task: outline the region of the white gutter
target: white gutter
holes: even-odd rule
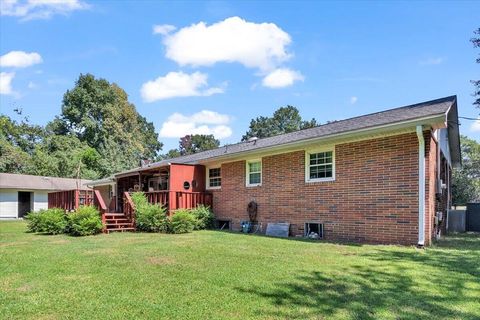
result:
[[[423,129],[422,125],[416,125],[416,132],[418,137],[419,145],[419,172],[418,176],[419,194],[418,208],[419,214],[418,219],[419,223],[418,228],[418,246],[423,247],[425,243],[425,142],[423,134]]]

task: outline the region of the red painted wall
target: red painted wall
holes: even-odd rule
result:
[[[201,165],[170,164],[170,191],[197,192],[201,192],[205,191],[205,167]],[[184,189],[184,182],[187,181],[190,183],[190,189]],[[194,182],[194,181],[196,181],[196,187]]]

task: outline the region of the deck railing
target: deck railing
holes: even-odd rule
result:
[[[166,208],[169,214],[172,214],[175,210],[182,209],[191,209],[201,205],[212,207],[213,203],[213,196],[211,193],[203,192],[192,192],[170,191],[152,191],[150,192],[144,192],[145,195],[149,203],[162,205]],[[124,198],[124,202],[125,206],[124,211],[129,210],[133,205],[126,204],[126,200],[127,198],[126,194],[128,194],[128,197],[131,201],[130,193],[125,192]]]
[[[59,208],[63,209],[68,212],[75,211],[81,206],[95,206],[99,211],[102,219],[102,223],[105,225],[106,221],[105,214],[107,211],[107,207],[101,194],[99,190],[68,190],[64,191],[53,192],[48,194],[48,208]]]
[[[201,192],[171,192],[173,197],[169,207],[170,211],[180,209],[191,209],[196,207],[199,205],[203,205],[207,206],[212,207],[213,201],[213,197],[211,193]]]
[[[123,199],[123,211],[127,219],[131,222],[134,227],[135,225],[135,207],[129,192],[124,192]]]
[[[76,210],[79,206],[84,205],[94,205],[94,190],[68,190],[64,191],[53,192],[48,194],[48,208],[61,208],[67,211],[71,211]]]
[[[159,204],[167,208],[168,208],[169,200],[169,191],[152,191],[150,192],[144,192],[145,196],[146,196],[149,203],[155,204]]]
[[[101,194],[99,190],[94,190],[94,196],[93,205],[96,206],[100,213],[103,225],[106,226],[106,217],[107,207]]]

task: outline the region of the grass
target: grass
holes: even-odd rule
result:
[[[77,238],[62,235],[48,236],[25,233],[25,223],[20,221],[0,221],[0,319],[137,319],[141,318],[170,319],[480,319],[480,235],[460,235],[449,237],[424,251],[411,247],[356,245],[344,245],[322,242],[299,241],[211,231],[204,231],[181,235],[126,233]]]

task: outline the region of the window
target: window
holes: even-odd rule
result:
[[[230,220],[216,220],[216,228],[222,230],[230,230]]]
[[[306,153],[306,182],[325,181],[330,181],[334,180],[335,173],[334,162],[334,150],[329,150],[327,151]]]
[[[209,168],[208,171],[207,183],[208,183],[207,187],[210,188],[220,188],[221,186],[221,168]]]
[[[311,239],[322,239],[323,237],[323,224],[314,222],[306,222],[305,225],[304,232],[304,236]]]
[[[261,185],[262,179],[262,164],[261,160],[250,160],[252,161],[247,161],[247,165],[246,172],[247,173],[246,180],[246,185],[249,186],[257,186]]]

